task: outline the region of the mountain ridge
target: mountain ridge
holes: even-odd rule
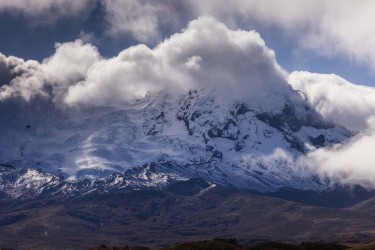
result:
[[[67,185],[63,188],[78,190],[81,183],[96,182],[105,186],[115,176],[124,179],[125,186],[144,187],[150,186],[155,187],[180,179],[199,178],[209,183],[218,184],[243,190],[267,193],[286,188],[304,190],[321,191],[329,188],[329,181],[320,178],[318,174],[308,169],[302,169],[288,158],[297,158],[304,155],[313,149],[345,142],[353,133],[324,119],[308,105],[296,91],[290,89],[291,95],[272,112],[267,112],[248,106],[247,102],[220,98],[203,90],[189,92],[176,100],[165,94],[148,95],[125,108],[103,107],[80,111],[81,119],[75,109],[60,110],[42,103],[34,110],[24,111],[23,116],[11,115],[3,110],[0,116],[9,118],[9,124],[0,128],[5,137],[0,146],[2,170],[1,174],[3,190],[8,189],[7,193],[27,192],[27,187],[33,190],[33,185],[41,185],[34,190],[53,189],[60,185]],[[44,112],[43,116],[35,116],[33,112]],[[6,171],[6,166],[12,166],[7,169],[18,177],[13,176]],[[7,179],[20,178],[15,182],[7,181]],[[23,185],[23,191],[16,191]],[[143,176],[136,171],[144,171]],[[12,124],[25,124],[17,127]]]

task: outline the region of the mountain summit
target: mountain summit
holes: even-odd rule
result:
[[[55,54],[41,62],[19,60],[13,57],[3,58],[12,80],[0,88],[0,132],[2,136],[0,143],[0,163],[3,167],[1,178],[4,192],[13,197],[26,188],[42,190],[54,189],[69,186],[68,190],[80,190],[80,183],[91,179],[95,186],[114,181],[118,175],[129,185],[127,178],[132,179],[131,186],[157,186],[179,179],[199,178],[209,183],[234,187],[238,189],[262,192],[273,192],[283,188],[319,191],[325,189],[327,185],[314,170],[296,163],[298,158],[317,148],[345,142],[353,133],[326,120],[309,105],[304,93],[293,90],[287,81],[286,74],[276,62],[274,54],[255,31],[232,30],[212,17],[202,17],[191,22],[185,30],[170,37],[152,49],[144,45],[133,46],[123,51],[116,57],[107,59],[100,57],[96,48],[81,41],[57,45]],[[55,67],[62,61],[71,63],[60,71]]]
[[[299,167],[289,158],[297,158],[304,155],[313,149],[343,142],[353,134],[344,128],[326,121],[305,102],[296,91],[290,90],[290,98],[286,98],[284,103],[270,111],[264,111],[258,107],[253,107],[243,101],[236,101],[215,95],[204,90],[189,91],[177,99],[162,93],[147,96],[134,102],[126,108],[102,107],[81,110],[71,109],[62,110],[42,101],[11,114],[4,109],[1,113],[2,119],[8,121],[1,126],[1,132],[4,136],[1,142],[2,168],[1,176],[3,191],[14,197],[23,196],[28,193],[27,188],[38,190],[60,188],[60,192],[70,186],[69,190],[78,190],[81,182],[92,181],[94,187],[111,183],[111,188],[118,186],[119,177],[126,187],[158,187],[169,184],[177,180],[186,180],[190,178],[199,178],[209,183],[225,185],[243,190],[266,192],[273,192],[283,188],[320,191],[325,189],[326,185],[313,171]]]

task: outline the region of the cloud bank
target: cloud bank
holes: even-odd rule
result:
[[[373,150],[375,147],[375,119],[371,118],[368,122],[368,128],[350,140],[348,143],[335,145],[329,148],[322,148],[309,153],[306,158],[310,168],[316,170],[319,175],[327,178],[337,184],[360,185],[370,189],[375,189],[375,165],[374,167],[375,157]]]
[[[125,49],[114,58],[103,58],[95,47],[80,40],[56,45],[56,53],[40,62],[0,55],[0,100],[4,101],[19,96],[27,101],[37,97],[49,98],[60,104],[79,106],[123,105],[145,96],[149,92],[167,91],[171,94],[177,95],[189,89],[206,88],[213,92],[252,103],[272,110],[272,105],[278,106],[290,93],[291,86],[296,89],[302,91],[311,105],[327,119],[360,132],[353,138],[344,144],[312,151],[304,158],[311,169],[322,176],[347,184],[361,184],[374,189],[375,175],[373,165],[375,160],[371,150],[375,145],[375,122],[371,117],[374,113],[374,89],[352,84],[335,75],[322,75],[305,72],[294,72],[288,76],[276,62],[274,52],[267,47],[258,33],[254,31],[232,30],[213,17],[202,17],[189,23],[186,29],[174,35],[152,48],[142,44]],[[253,1],[248,1],[249,7],[244,6],[243,13],[247,13]],[[280,23],[286,27],[293,15]],[[212,6],[207,6],[205,11],[213,12]],[[147,41],[148,37],[141,38],[142,31],[138,37]],[[299,165],[302,159],[295,159]],[[227,11],[236,7],[235,3]]]
[[[49,96],[70,105],[98,106],[103,105],[122,105],[143,97],[149,92],[167,91],[172,95],[177,95],[189,89],[207,88],[213,92],[223,93],[227,96],[236,99],[245,99],[264,108],[271,105],[278,106],[277,101],[284,101],[291,89],[286,80],[286,74],[276,62],[274,52],[267,47],[259,34],[254,31],[232,30],[214,18],[208,17],[203,17],[191,22],[181,33],[175,34],[152,49],[144,45],[139,45],[128,48],[119,53],[117,57],[106,59],[101,57],[94,46],[79,41],[62,44],[57,44],[55,54],[39,63],[17,59],[16,67],[24,69],[7,84],[1,87],[0,98],[4,99],[14,96],[21,96],[27,100],[36,95]],[[3,56],[4,62],[12,60]],[[14,74],[10,67],[7,74]],[[268,101],[271,96],[275,101]]]
[[[352,84],[339,76],[332,74],[319,74],[307,72],[292,72],[287,79],[294,89],[302,91],[312,106],[327,119],[344,126],[352,130],[361,131],[368,128],[368,119],[375,114],[375,88],[371,87]]]
[[[6,57],[0,53],[0,69],[3,73],[3,83],[0,89],[0,101],[15,97],[21,97],[27,101],[37,96],[46,98],[61,99],[63,94],[67,91],[68,87],[80,80],[85,79],[88,68],[101,58],[96,48],[88,44],[84,44],[80,41],[62,44],[56,44],[56,53],[49,58],[47,58],[41,63],[31,60],[26,61],[22,59],[14,57]]]
[[[344,55],[355,61],[369,65],[375,71],[375,51],[372,46],[375,41],[375,28],[372,24],[375,20],[374,14],[375,6],[374,1],[366,0],[360,2],[353,0],[334,0],[330,1],[320,0],[309,0],[305,1],[293,0],[286,0],[282,1],[274,0],[263,1],[259,0],[244,0],[230,1],[226,0],[204,1],[197,0],[177,1],[164,0],[156,1],[151,0],[131,1],[108,0],[104,2],[109,28],[112,34],[130,33],[135,38],[143,42],[147,42],[163,35],[162,27],[170,26],[176,29],[183,26],[187,22],[183,19],[191,20],[203,15],[211,15],[225,23],[240,27],[245,24],[273,26],[277,27],[296,40],[301,48],[309,49],[315,53],[327,56],[339,56]]]
[[[375,147],[375,88],[353,84],[334,74],[328,75],[305,72],[293,72],[289,77],[289,81],[293,88],[300,91],[312,106],[327,119],[333,121],[357,132],[355,136],[346,142],[328,147],[314,150],[300,159],[292,159],[298,165],[303,165],[315,171],[321,176],[328,179],[336,184],[361,185],[371,189],[375,189],[375,156],[372,151]]]
[[[0,100],[5,100],[15,96],[21,96],[28,101],[32,98],[30,97],[38,95],[41,96],[46,96],[46,94],[43,90],[44,85],[42,80],[44,77],[44,75],[40,68],[40,64],[36,61],[31,60],[25,61],[22,59],[14,57],[6,57],[0,53],[0,68],[2,72],[2,84],[0,88]],[[11,80],[9,84],[7,84],[7,80]]]
[[[263,1],[257,0],[240,0],[229,3],[227,0],[209,1],[190,0],[197,15],[206,14],[210,14],[222,20],[236,24],[243,23],[255,23],[258,25],[269,25],[280,28],[287,35],[294,38],[298,43],[301,48],[309,49],[315,53],[326,56],[347,56],[350,60],[358,62],[375,70],[375,50],[372,48],[375,41],[375,27],[371,24],[375,21],[375,17],[373,14],[375,10],[375,2],[370,0],[365,0],[360,2],[353,0],[334,0],[330,1],[320,0],[309,0],[305,1],[293,0],[280,1],[276,0]]]
[[[375,1],[365,0],[360,2],[353,0],[334,0],[330,1],[320,0],[309,0],[305,1],[293,0],[286,0],[282,1],[274,0],[263,1],[259,0],[244,0],[230,1],[226,0],[204,1],[197,0],[179,1],[171,1],[167,0],[155,1],[151,0],[131,1],[110,0],[105,2],[108,23],[111,34],[131,33],[136,40],[143,42],[149,42],[161,37],[163,33],[163,27],[170,27],[175,30],[183,27],[186,22],[200,16],[211,15],[228,25],[240,27],[248,25],[277,27],[287,36],[297,41],[300,48],[309,50],[316,54],[329,57],[346,57],[349,61],[362,64],[375,71],[375,51],[373,47],[375,40],[375,28],[372,24],[375,20]]]
[[[190,21],[200,16],[210,15],[232,27],[267,27],[271,26],[276,27],[291,39],[297,41],[300,48],[309,50],[316,54],[331,57],[346,57],[351,62],[356,62],[375,70],[375,51],[373,47],[375,40],[374,14],[375,8],[375,2],[371,0],[364,0],[359,2],[355,0],[333,0],[329,1],[321,0],[286,0],[282,1],[276,0],[239,0],[235,1],[223,0],[210,0],[206,1],[194,0],[179,1],[167,0],[122,0],[108,0],[104,1],[92,0],[77,0],[73,1],[65,0],[31,0],[27,6],[23,0],[0,0],[0,10],[18,14],[21,13],[37,24],[53,23],[62,18],[87,16],[97,3],[102,7],[107,27],[107,34],[114,38],[123,38],[129,35],[139,42],[153,43],[162,40],[168,31],[176,32]]]

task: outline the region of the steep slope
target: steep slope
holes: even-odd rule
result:
[[[68,108],[64,110],[47,101],[40,100],[32,105],[14,105],[14,103],[2,103],[0,113],[1,119],[8,121],[1,124],[0,131],[3,137],[0,143],[0,163],[15,169],[0,174],[5,186],[11,189],[11,183],[18,191],[20,182],[39,183],[38,191],[44,190],[43,186],[48,185],[57,186],[62,182],[80,186],[76,183],[95,181],[101,178],[107,182],[115,175],[129,177],[129,169],[148,163],[165,162],[169,164],[155,164],[157,170],[142,166],[138,168],[149,173],[157,172],[158,178],[142,179],[140,186],[160,186],[161,180],[168,179],[183,179],[195,177],[214,183],[246,190],[273,192],[285,187],[304,190],[324,190],[326,186],[311,169],[302,169],[294,164],[294,159],[306,153],[313,148],[322,147],[345,141],[352,135],[350,131],[323,120],[301,97],[298,93],[292,90],[283,102],[274,103],[272,110],[265,110],[261,107],[252,107],[244,101],[238,101],[213,94],[201,89],[189,92],[177,99],[162,93],[147,96],[124,108],[110,107],[83,109]],[[13,177],[7,172],[14,171],[26,180],[12,182]],[[42,170],[47,173],[42,182],[39,176],[34,174],[36,169]],[[35,184],[25,185],[32,188]],[[3,188],[3,192],[11,193]]]

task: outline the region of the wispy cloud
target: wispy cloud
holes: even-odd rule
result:
[[[32,23],[38,25],[52,25],[58,20],[62,18],[73,17],[81,17],[85,14],[89,14],[96,3],[96,0],[78,0],[74,1],[66,0],[31,0],[26,2],[22,0],[14,0],[10,1],[6,0],[0,0],[0,12],[4,11],[16,14],[21,14],[29,18]]]
[[[352,84],[339,76],[332,74],[321,74],[306,72],[294,72],[289,75],[289,81],[293,88],[301,91],[307,98],[311,105],[327,119],[341,125],[353,130],[358,131],[368,128],[367,120],[372,116],[375,115],[375,88],[366,86]]]
[[[357,131],[356,135],[348,141],[340,144],[314,150],[298,161],[294,161],[298,164],[302,162],[321,176],[337,183],[353,185],[358,184],[369,188],[374,189],[375,171],[374,165],[375,161],[375,157],[373,150],[375,147],[375,89],[371,87],[355,85],[336,75],[330,75],[316,74],[308,72],[293,72],[289,77],[289,81],[294,88],[300,91],[302,95],[306,96],[308,102],[326,119],[351,129]]]
[[[108,27],[107,34],[115,38],[120,38],[124,36],[131,36],[136,40],[142,42],[155,42],[163,39],[163,34],[165,29],[171,29],[176,30],[185,25],[187,21],[184,22],[182,16],[183,11],[188,11],[182,1],[164,0],[152,1],[154,0],[141,0],[137,1],[131,0],[111,0],[107,1],[103,1],[102,3],[105,10],[105,17]]]
[[[238,20],[245,20],[245,23],[252,23],[256,22],[257,25],[275,26],[283,30],[290,38],[298,41],[300,47],[306,49],[310,50],[317,54],[332,57],[340,57],[345,56],[351,60],[362,64],[375,70],[375,50],[373,47],[375,40],[375,28],[372,24],[375,20],[374,14],[375,8],[375,2],[370,0],[365,0],[360,2],[353,0],[347,0],[343,1],[337,0],[328,1],[320,0],[309,0],[305,1],[293,0],[280,1],[276,0],[261,1],[257,0],[240,0],[229,3],[227,0],[207,1],[189,0],[195,9],[196,15],[209,14],[223,20],[234,23],[238,23]]]
[[[348,142],[344,144],[338,144],[331,147],[318,149],[313,151],[306,156],[310,167],[316,171],[321,176],[339,184],[354,185],[361,185],[371,189],[375,189],[375,167],[374,169],[375,156],[373,152],[375,145],[375,120],[371,118],[368,122],[369,128],[368,128],[357,135]]]
[[[96,4],[100,4],[103,9],[107,30],[106,34],[113,39],[122,39],[127,36],[143,43],[154,44],[164,39],[166,31],[175,32],[197,17],[210,15],[232,27],[244,28],[244,25],[255,27],[268,26],[278,27],[290,39],[297,42],[300,48],[309,50],[316,54],[321,56],[345,58],[349,61],[358,63],[375,71],[375,51],[373,47],[375,40],[374,14],[375,8],[375,2],[370,0],[357,1],[353,0],[334,0],[330,1],[320,0],[286,0],[282,1],[274,0],[239,0],[235,1],[221,0],[210,1],[188,0],[184,1],[162,0],[108,0],[104,1],[90,0],[78,0],[74,1],[64,0],[31,0],[27,6],[23,0],[6,1],[8,0],[0,0],[0,11],[6,11],[14,13],[20,13],[30,18],[32,23],[41,24],[51,24],[62,18],[77,16],[87,16]]]

